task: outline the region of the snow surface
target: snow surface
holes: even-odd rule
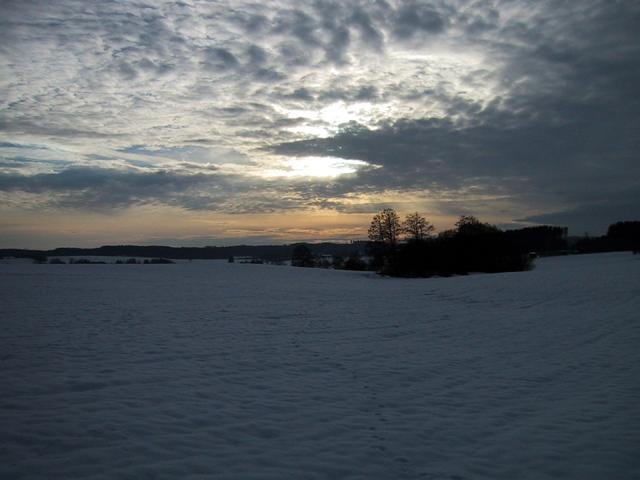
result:
[[[429,279],[391,279],[365,273],[206,261],[161,265],[0,265],[0,478],[194,478],[281,479],[285,478],[564,479],[631,479],[640,477],[640,256],[619,253],[538,259],[532,272]]]

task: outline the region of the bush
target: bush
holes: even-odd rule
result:
[[[347,270],[362,271],[367,270],[367,265],[356,251],[350,255],[343,264],[343,269]]]

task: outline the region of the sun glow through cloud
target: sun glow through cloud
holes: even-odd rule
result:
[[[319,137],[327,137],[339,131],[341,126],[351,123],[357,123],[371,128],[375,128],[376,121],[383,117],[390,109],[390,105],[386,103],[375,104],[370,102],[362,102],[348,103],[344,101],[337,101],[317,110],[295,109],[289,109],[278,106],[274,107],[278,112],[292,119],[306,119],[304,123],[285,129],[290,132]]]
[[[376,167],[364,161],[351,159],[345,159],[334,157],[300,157],[285,159],[279,168],[265,170],[262,176],[269,177],[284,177],[293,178],[298,177],[333,178],[357,172],[360,169],[367,167]]]

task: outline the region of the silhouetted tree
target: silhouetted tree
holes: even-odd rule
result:
[[[391,245],[395,245],[402,230],[402,228],[399,217],[395,210],[390,208],[388,208],[373,216],[368,232],[368,236],[371,241]]]
[[[607,237],[614,238],[631,238],[640,237],[640,221],[621,221],[610,225],[607,232]]]
[[[303,267],[311,267],[315,266],[315,259],[313,254],[307,245],[303,244],[299,244],[295,246],[292,255],[292,266]]]
[[[458,232],[454,229],[448,229],[440,232],[437,236],[438,239],[446,239],[454,237],[457,233]]]
[[[529,253],[546,254],[566,252],[568,247],[567,234],[568,232],[566,227],[542,225],[541,226],[529,227],[511,230],[507,230],[505,234],[508,238],[518,245],[522,252]]]
[[[432,235],[435,229],[435,227],[431,224],[422,216],[418,212],[407,214],[402,225],[402,230],[408,237],[409,240],[420,241],[424,240]]]
[[[495,272],[527,270],[531,265],[531,260],[512,239],[496,227],[481,222],[475,217],[463,216],[456,225],[456,229],[444,232],[436,238],[430,238],[417,242],[410,242],[400,245],[384,257],[384,263],[378,268],[381,273],[396,276],[420,276],[466,274],[472,272]]]
[[[367,246],[367,252],[371,259],[371,266],[380,271],[385,270],[385,265],[389,263],[397,248],[397,244],[399,237],[402,232],[402,226],[397,213],[393,209],[389,208],[383,210],[375,215],[372,220],[368,232],[368,236],[370,240]]]
[[[475,216],[467,215],[462,215],[456,223],[456,234],[463,236],[496,233],[501,231],[496,227],[487,223],[480,222]]]
[[[640,221],[622,221],[611,225],[608,227],[607,236],[611,243],[615,245],[616,249],[625,250],[633,250],[634,254],[640,252]]]
[[[577,241],[573,246],[575,251],[581,253],[590,253],[614,251],[622,251],[631,250],[635,252],[640,252],[640,221],[625,221],[615,223],[609,226],[606,236],[594,237],[584,237]]]

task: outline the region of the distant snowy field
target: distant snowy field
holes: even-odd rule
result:
[[[159,265],[0,265],[0,479],[160,478],[245,479],[479,479],[640,479],[640,255],[617,253],[538,259],[532,272],[414,280],[379,278],[374,274],[206,261]]]

